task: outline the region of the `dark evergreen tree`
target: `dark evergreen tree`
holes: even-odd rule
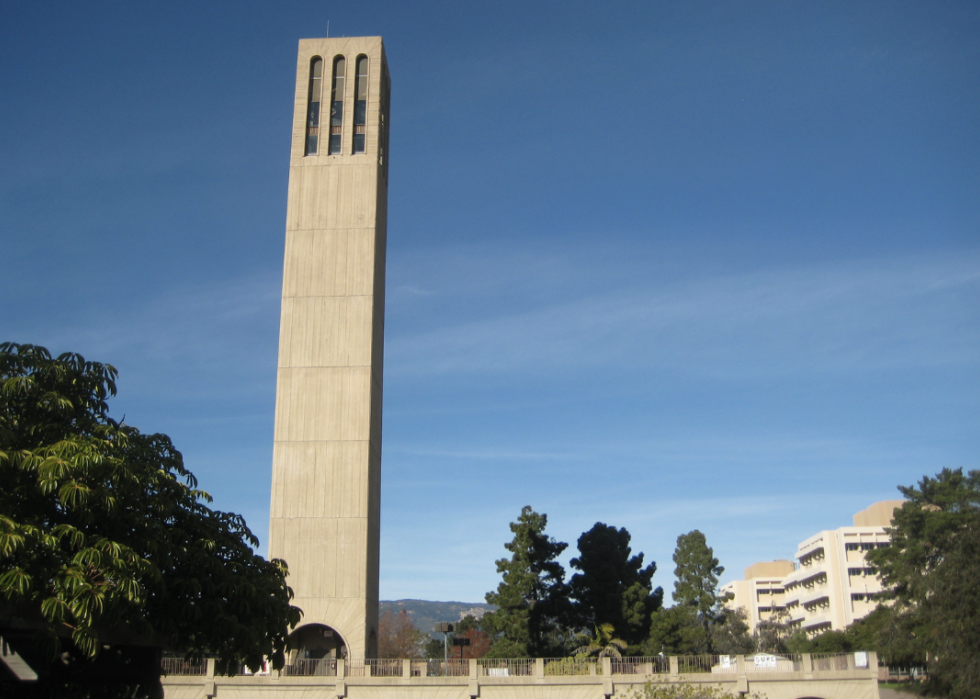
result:
[[[687,631],[691,652],[702,653],[714,653],[710,627],[717,617],[719,604],[725,600],[717,594],[718,576],[722,574],[724,569],[713,555],[713,550],[707,546],[704,534],[696,529],[686,534],[679,536],[673,559],[676,565],[674,572],[676,577],[673,599],[677,605],[690,608],[696,613],[696,624]]]
[[[555,560],[567,547],[566,543],[558,542],[546,535],[547,516],[534,512],[530,506],[525,506],[516,522],[509,524],[515,538],[504,546],[513,556],[496,561],[497,571],[503,574],[503,579],[495,592],[486,593],[486,601],[500,608],[495,611],[484,614],[482,627],[494,637],[494,644],[488,655],[494,657],[538,657],[564,653],[563,641],[569,610],[564,568]]]
[[[888,596],[895,600],[891,610],[893,624],[885,625],[879,640],[884,655],[906,653],[928,658],[931,681],[938,693],[953,699],[975,697],[980,683],[980,522],[980,471],[944,470],[934,478],[924,476],[917,487],[898,487],[908,501],[896,511],[890,532],[891,546],[868,553],[868,561],[878,567]]]
[[[643,567],[644,553],[631,555],[631,536],[625,528],[617,529],[602,523],[597,523],[578,539],[579,556],[571,560],[571,566],[581,571],[572,576],[569,582],[575,625],[587,632],[604,624],[611,624],[617,635],[633,647],[641,643],[649,636],[651,614],[662,606],[663,588],[652,589],[652,578],[656,570],[655,562]]]

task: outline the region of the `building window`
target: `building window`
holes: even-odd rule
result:
[[[330,132],[329,153],[333,155],[342,153],[343,102],[344,98],[346,59],[342,56],[338,56],[334,61],[331,94]]]
[[[308,98],[308,102],[305,155],[316,155],[318,148],[318,137],[320,117],[320,107],[322,84],[322,72],[323,62],[320,57],[314,57],[311,62]]]
[[[356,75],[354,95],[354,120],[353,153],[358,154],[365,152],[366,121],[368,87],[368,56],[361,55],[356,58]]]

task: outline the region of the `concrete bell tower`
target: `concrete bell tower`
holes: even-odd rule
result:
[[[390,81],[381,37],[303,39],[299,43],[289,177],[275,421],[269,555],[287,561],[296,604],[305,612],[291,640],[298,657],[375,657],[377,650],[383,341]]]

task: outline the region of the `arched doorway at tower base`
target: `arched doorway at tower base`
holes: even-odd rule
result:
[[[324,624],[307,624],[293,631],[289,637],[288,663],[299,660],[339,659],[347,657],[348,652],[346,643],[337,631]]]

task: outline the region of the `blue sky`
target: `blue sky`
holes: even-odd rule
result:
[[[113,413],[142,429],[170,434],[218,508],[242,512],[263,542],[267,536],[277,342],[295,50],[298,38],[331,35],[384,35],[393,80],[385,375],[381,597],[478,601],[499,582],[494,567],[511,522],[526,503],[548,514],[551,534],[571,544],[597,521],[629,528],[635,548],[659,564],[655,581],[670,592],[676,536],[701,528],[732,579],[754,561],[793,556],[797,542],[820,530],[849,525],[853,513],[946,466],[980,467],[980,6],[970,2],[778,2],[619,3],[53,2],[8,4],[0,27],[0,336],[115,364],[122,375]]]

